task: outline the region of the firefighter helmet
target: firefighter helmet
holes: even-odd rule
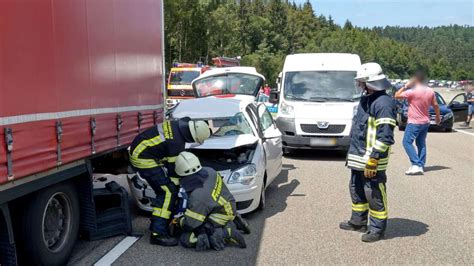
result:
[[[189,121],[189,129],[193,138],[195,142],[201,144],[207,139],[210,137],[210,131],[209,127],[207,123],[203,121]]]
[[[198,158],[193,154],[189,152],[181,152],[178,156],[175,162],[175,170],[176,174],[182,177],[191,175],[196,173],[200,171],[202,168],[201,164]]]

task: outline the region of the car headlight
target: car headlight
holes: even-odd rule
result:
[[[252,183],[256,178],[257,172],[256,166],[254,164],[250,164],[245,166],[244,166],[234,171],[233,171],[228,180],[228,184],[231,184],[240,183],[244,185],[248,185]]]
[[[453,118],[453,112],[448,112],[450,113],[445,114],[443,118],[443,120],[447,120]]]
[[[353,116],[354,118],[357,114],[358,109],[358,105],[355,105],[353,108]]]
[[[281,108],[280,108],[282,116],[283,115],[287,115],[285,116],[293,115],[294,113],[294,108],[293,106],[288,104],[283,101],[281,104]]]

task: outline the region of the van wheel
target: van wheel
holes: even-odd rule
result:
[[[23,240],[24,246],[28,259],[32,262],[47,265],[64,265],[68,260],[77,239],[79,228],[79,204],[77,192],[71,183],[62,183],[38,192],[32,197],[27,207],[26,213],[23,223]]]

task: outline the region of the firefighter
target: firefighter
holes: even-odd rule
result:
[[[156,198],[152,200],[153,211],[150,226],[151,234],[150,243],[165,246],[174,246],[178,244],[178,239],[170,236],[168,230],[168,224],[176,201],[178,180],[175,174],[174,163],[178,154],[185,149],[185,143],[203,143],[210,135],[210,130],[208,124],[203,121],[192,121],[188,118],[183,118],[176,121],[166,121],[139,134],[133,141],[129,149],[130,162],[139,175],[147,181],[156,194]]]
[[[350,220],[340,224],[340,229],[363,232],[362,241],[367,242],[374,242],[383,238],[387,223],[388,212],[386,190],[386,172],[390,151],[390,146],[394,144],[394,136],[393,131],[396,124],[396,113],[394,101],[385,91],[391,86],[378,63],[368,63],[361,66],[355,79],[358,87],[365,92],[361,99],[352,125],[350,146],[347,158],[347,166],[351,169],[350,192],[352,203],[352,215]],[[369,227],[367,230],[368,216],[369,218]]]
[[[195,247],[197,251],[201,251],[211,248],[218,250],[222,250],[225,245],[236,245],[242,248],[247,247],[244,239],[237,229],[234,219],[237,217],[236,221],[244,221],[236,212],[236,204],[234,198],[226,186],[221,176],[213,169],[206,167],[202,167],[199,160],[194,154],[187,152],[181,152],[176,161],[176,174],[181,177],[180,182],[180,187],[185,190],[187,201],[186,210],[178,222],[182,231],[180,239],[181,244],[185,247]],[[244,225],[248,230],[248,223]]]

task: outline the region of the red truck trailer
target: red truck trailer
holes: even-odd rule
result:
[[[117,169],[126,165],[127,147],[138,132],[161,121],[163,116],[164,60],[163,5],[162,0],[124,0],[104,1],[82,0],[54,1],[48,0],[0,0],[0,265],[15,264],[23,261],[18,254],[35,264],[64,264],[70,255],[82,224],[87,223],[87,215],[83,215],[84,209],[93,208],[89,191],[92,186],[92,171],[99,168]]]

